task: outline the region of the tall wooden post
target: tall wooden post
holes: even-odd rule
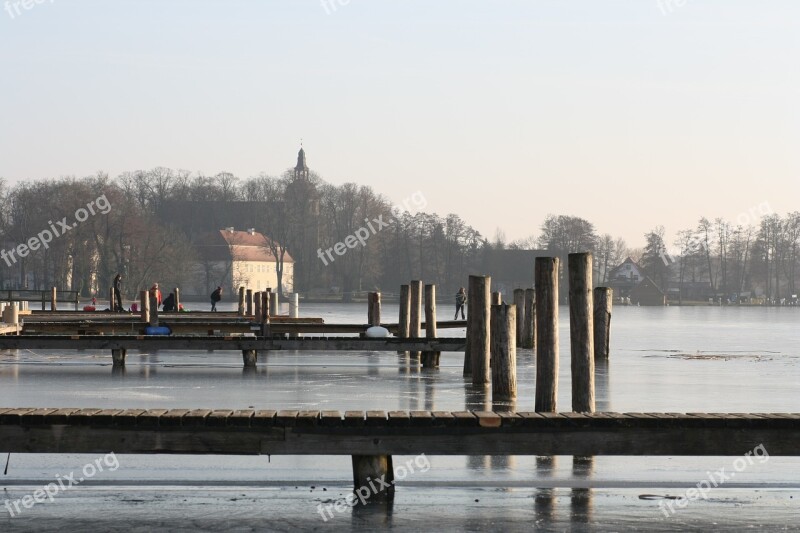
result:
[[[594,370],[593,315],[594,311],[592,297],[592,253],[571,253],[568,262],[571,357],[572,391],[572,412],[595,412]]]
[[[253,316],[254,312],[254,307],[253,290],[249,288],[246,291],[246,316]]]
[[[490,381],[490,306],[491,296],[490,292],[491,280],[490,276],[478,276],[470,275],[469,280],[469,298],[472,304],[468,318],[469,325],[467,341],[470,345],[472,368],[472,385],[487,385]]]
[[[517,393],[516,374],[516,305],[499,304],[491,306],[491,362],[492,384],[492,401],[510,400],[516,398]]]
[[[290,303],[290,318],[299,318],[299,293],[292,293]]]
[[[395,491],[392,455],[353,455],[352,460],[354,484],[354,489],[359,501],[363,499],[365,504],[368,501],[373,503],[380,502],[387,502],[393,500]],[[378,484],[376,480],[382,480],[384,483]]]
[[[270,294],[270,298],[269,311],[271,316],[278,316],[280,313],[280,308],[279,291],[274,291],[270,288],[266,289]]]
[[[245,316],[246,308],[246,295],[244,286],[240,286],[238,293],[238,316]]]
[[[436,287],[432,284],[427,284],[424,289],[425,293],[425,311],[426,339],[436,339],[438,334],[437,329],[436,298]],[[441,352],[435,351],[427,351],[422,353],[422,364],[423,368],[438,368],[440,356]]]
[[[473,307],[472,299],[470,296],[472,287],[468,283],[467,290],[467,296],[466,305],[467,309],[466,332],[466,338],[467,340],[465,348],[464,358],[463,377],[472,376],[472,352],[470,340],[471,318],[473,311]]]
[[[150,298],[149,291],[145,290],[140,292],[140,307],[141,319],[145,324],[149,324],[150,320]]]
[[[412,280],[410,286],[410,308],[409,331],[409,338],[420,338],[421,330],[421,313],[422,293],[423,285],[421,280]]]
[[[254,316],[255,322],[261,323],[263,317],[263,312],[262,307],[263,303],[262,292],[258,291],[254,293]]]
[[[52,286],[50,299],[51,311],[56,311],[57,309],[57,288]]]
[[[525,290],[520,288],[513,290],[513,301],[516,308],[516,339],[517,345],[524,348],[523,334],[525,319]]]
[[[502,304],[502,293],[498,291],[496,291],[491,293],[491,301],[490,305],[498,305]]]
[[[109,290],[109,308],[111,311],[115,311],[116,309],[115,289],[112,285]]]
[[[180,297],[180,289],[176,287],[173,292],[174,296],[175,306],[175,310],[176,312],[180,311],[180,302],[181,304]]]
[[[368,300],[368,323],[372,326],[381,326],[381,292],[370,292]]]
[[[608,359],[609,355],[610,341],[610,327],[612,310],[613,294],[613,290],[608,287],[596,287],[594,290],[594,309],[593,313],[594,327],[594,351],[595,359]]]
[[[525,289],[524,306],[524,320],[522,332],[522,340],[521,347],[527,349],[533,349],[535,346],[536,332],[536,307],[535,303],[536,299],[534,288]]]
[[[558,281],[559,259],[555,257],[538,257],[535,261],[536,344],[536,368],[535,411],[540,412],[556,412],[557,404],[559,356],[558,309]]]
[[[410,291],[410,286],[405,284],[400,287],[399,313],[398,336],[401,338],[408,338],[410,330],[410,310],[411,306]]]

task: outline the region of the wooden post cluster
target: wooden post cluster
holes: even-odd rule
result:
[[[470,351],[472,371],[472,385],[487,385],[490,380],[490,325],[491,277],[470,275],[469,280],[469,292],[468,296],[470,303],[468,322],[468,337],[467,341]]]
[[[381,326],[381,292],[370,292],[368,295],[368,324],[371,326]]]
[[[517,394],[516,373],[516,330],[517,322],[515,305],[500,304],[491,306],[491,359],[492,397],[493,401],[506,401],[515,399]]]
[[[237,311],[239,316],[245,316],[245,310],[246,312],[245,304],[246,299],[245,291],[245,287],[240,285],[238,292],[238,309]]]
[[[558,330],[558,281],[559,259],[555,257],[538,257],[535,261],[536,344],[536,368],[535,411],[540,412],[556,412],[557,408],[558,374],[559,363]]]
[[[571,358],[572,390],[572,412],[594,412],[595,406],[594,375],[593,309],[592,292],[592,253],[571,253],[568,259]]]
[[[425,311],[426,339],[437,339],[436,293],[436,287],[432,284],[428,284],[424,286],[425,304]],[[441,352],[435,351],[422,352],[421,360],[423,368],[438,368]]]
[[[612,311],[613,293],[613,289],[606,287],[596,287],[594,290],[594,347],[596,359],[608,359],[610,348],[610,327]]]
[[[532,287],[525,290],[524,305],[524,318],[522,334],[521,347],[527,349],[534,349],[536,336],[536,300],[535,291]]]

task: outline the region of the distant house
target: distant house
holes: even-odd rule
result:
[[[626,298],[630,296],[630,292],[645,279],[644,269],[629,257],[618,266],[611,270],[608,276],[607,285],[613,289],[615,297]]]
[[[208,234],[194,244],[199,257],[194,269],[191,286],[189,290],[191,294],[201,295],[208,294],[219,285],[229,294],[235,293],[241,285],[256,291],[271,288],[276,291],[278,286],[277,273],[278,262],[270,249],[268,237],[251,229],[244,231],[238,231],[231,227]],[[284,293],[293,291],[294,271],[294,261],[287,251],[283,259],[283,274],[282,281]]]

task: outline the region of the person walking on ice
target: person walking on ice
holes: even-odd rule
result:
[[[464,287],[461,287],[457,293],[455,297],[456,303],[456,310],[454,320],[457,320],[459,312],[460,310],[462,319],[463,321],[465,318],[464,308],[467,300],[467,295]]]

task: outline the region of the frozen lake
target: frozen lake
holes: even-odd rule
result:
[[[435,524],[447,529],[476,530],[492,527],[530,530],[533,525],[544,529],[644,527],[665,530],[717,527],[794,527],[800,512],[800,458],[773,458],[750,466],[704,501],[696,501],[667,519],[658,509],[665,496],[679,496],[711,472],[730,465],[734,458],[595,458],[591,465],[575,464],[570,456],[546,460],[529,457],[430,457],[431,469],[400,481],[392,512],[349,511],[324,523],[316,505],[345,495],[352,484],[349,457],[208,457],[119,455],[119,467],[14,518],[0,514],[0,530],[73,526],[127,530],[171,529],[264,530],[390,526],[398,530],[422,530]],[[255,371],[243,371],[240,352],[129,352],[126,373],[112,376],[108,352],[0,352],[0,406],[27,407],[179,408],[385,410],[453,410],[493,408],[484,395],[461,376],[463,353],[443,353],[439,370],[423,370],[407,357],[391,353],[338,352],[334,353],[270,352]],[[597,410],[613,411],[732,412],[800,412],[800,309],[784,308],[688,307],[678,308],[615,307],[610,362],[596,369]],[[8,475],[3,477],[4,499],[16,499],[96,458],[88,456],[12,455]],[[328,322],[365,322],[367,305],[308,304],[301,307],[301,316],[321,316]],[[518,351],[519,410],[533,410],[535,367],[531,351]],[[562,307],[559,409],[570,410],[568,312]],[[384,304],[384,321],[396,319],[398,306]],[[451,308],[440,303],[440,319],[450,319]],[[464,335],[463,330],[440,330],[443,335]],[[396,465],[410,458],[395,458]]]

